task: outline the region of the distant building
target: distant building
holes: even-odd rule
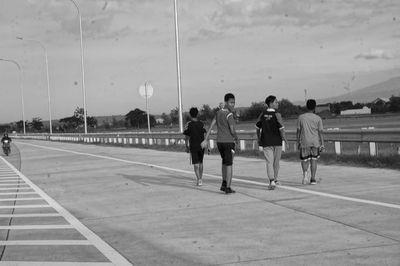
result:
[[[376,98],[375,100],[371,102],[373,105],[383,105],[389,102],[391,100],[388,98]]]
[[[329,103],[327,104],[321,104],[316,106],[316,110],[315,111],[317,114],[330,112],[330,105]]]
[[[352,109],[341,111],[340,115],[362,115],[371,114],[371,108],[369,108],[366,106],[365,106],[361,109]]]
[[[156,118],[156,123],[159,124],[164,124],[165,120],[163,119],[165,118],[159,117]]]

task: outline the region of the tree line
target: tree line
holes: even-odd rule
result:
[[[91,116],[87,116],[87,121],[88,129],[92,131],[97,130],[130,129],[142,129],[147,128],[147,113],[139,108],[130,111],[121,119],[112,118],[112,121],[105,121],[100,125],[95,117]],[[330,103],[328,112],[330,116],[339,115],[341,111],[352,109],[360,109],[366,106],[370,108],[373,114],[392,113],[400,112],[400,97],[393,96],[387,101],[376,101],[369,103],[354,103],[351,101],[345,101]],[[53,128],[53,132],[83,132],[84,128],[84,108],[77,107],[71,116],[60,119],[58,125]],[[266,108],[264,102],[253,102],[249,107],[237,108],[236,117],[241,121],[252,121],[257,119],[258,117]],[[168,113],[163,113],[159,116],[150,115],[150,123],[151,127],[158,125],[166,127],[172,127],[178,124],[179,120],[179,112],[178,108],[174,108]],[[306,111],[305,106],[296,105],[287,99],[282,99],[279,103],[279,111],[285,119],[295,118]],[[207,104],[203,104],[199,109],[199,119],[206,122],[212,120],[220,107],[212,107]],[[36,117],[29,121],[25,121],[25,125],[28,132],[47,132],[49,129],[44,126],[43,121],[40,117]],[[0,131],[17,132],[22,132],[23,126],[23,121],[21,120],[13,123],[0,125]],[[186,121],[190,119],[189,115],[186,111],[183,116]]]

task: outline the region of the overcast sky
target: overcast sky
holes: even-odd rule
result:
[[[269,94],[274,94],[279,98],[288,98],[293,101],[304,99],[304,90],[308,89],[309,97],[322,98],[346,93],[345,87],[355,90],[400,75],[400,4],[398,0],[361,0],[357,1],[341,0],[178,0],[180,16],[183,102],[185,109],[205,103],[216,106],[226,92],[236,93],[238,106],[245,106],[255,101],[262,101]],[[173,8],[173,0],[77,0],[81,6],[86,62],[87,107],[89,115],[125,114],[136,107],[144,109],[145,103],[138,93],[139,86],[149,79],[154,88],[154,95],[150,101],[151,113],[168,112],[177,106]],[[43,52],[37,44],[16,40],[16,36],[43,41],[49,50],[50,80],[53,104],[53,118],[59,118],[71,115],[76,106],[82,106],[78,18],[75,8],[69,0],[0,0],[0,58],[15,59],[24,67],[24,85],[27,119],[38,116],[47,119],[47,95]],[[8,63],[0,62],[0,86],[1,92],[0,123],[21,119],[21,110],[17,68]]]

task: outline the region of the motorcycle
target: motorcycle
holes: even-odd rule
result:
[[[10,142],[7,140],[6,139],[3,143],[3,151],[6,156],[10,156],[9,155],[11,152]]]

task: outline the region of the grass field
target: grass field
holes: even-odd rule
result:
[[[400,128],[400,114],[396,114],[392,115],[382,114],[384,115],[373,115],[342,117],[338,117],[326,119],[323,119],[324,128],[359,129],[367,127],[384,128]],[[242,130],[247,131],[255,129],[255,121],[241,121],[237,123],[237,130]],[[164,131],[173,132],[178,132],[179,130],[178,125],[171,126],[157,126],[151,129],[154,132],[160,132]],[[284,119],[285,128],[288,130],[296,130],[296,125],[297,119]],[[146,129],[131,129],[122,128],[120,129],[113,129],[106,131],[107,132],[115,132],[117,131],[122,132],[126,131],[133,132],[147,132]],[[104,130],[98,130],[95,132],[105,132]]]

